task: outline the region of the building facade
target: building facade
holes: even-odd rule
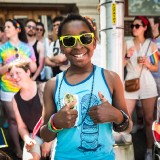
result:
[[[90,16],[96,19],[97,24],[99,24],[99,13],[97,9],[98,3],[99,5],[99,0],[50,0],[0,0],[0,25],[3,25],[4,21],[9,18],[13,19],[15,18],[21,20],[22,22],[29,18],[30,19],[31,18],[37,21],[41,21],[45,24],[46,34],[49,34],[49,32],[52,32],[52,20],[55,16],[60,15],[66,16],[67,14],[72,13],[79,13],[84,16]],[[98,28],[99,30],[99,26],[97,26]]]

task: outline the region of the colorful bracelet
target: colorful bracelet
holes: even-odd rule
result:
[[[52,132],[57,133],[64,128],[59,129],[55,127],[53,121],[55,114],[53,114],[50,118],[48,122],[48,129]]]

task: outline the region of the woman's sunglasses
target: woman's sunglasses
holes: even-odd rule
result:
[[[18,48],[13,49],[15,50],[15,58],[19,58],[19,56],[20,56],[18,52],[19,52]]]
[[[41,28],[36,28],[36,31],[41,31],[42,33],[43,29]]]
[[[81,44],[82,45],[86,46],[92,43],[94,38],[94,33],[85,33],[80,35],[74,36],[69,35],[67,36],[61,36],[60,39],[61,43],[62,41],[63,46],[68,47],[73,47],[77,44],[76,43],[78,39]]]
[[[140,26],[144,26],[143,25],[135,24],[131,24],[131,28],[132,30],[135,26],[136,29],[139,29]]]

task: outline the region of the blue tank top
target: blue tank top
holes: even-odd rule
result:
[[[68,83],[64,75],[65,71],[57,75],[56,80],[56,87],[54,97],[57,108],[57,111],[60,110],[60,104],[63,106],[63,98],[66,93],[69,93],[77,96],[78,102],[76,106],[78,113],[77,126],[69,129],[64,129],[57,134],[57,143],[55,156],[54,160],[83,160],[81,159],[90,160],[107,160],[105,159],[114,160],[115,158],[113,148],[114,140],[112,136],[112,123],[94,124],[89,115],[88,116],[88,111],[90,107],[100,104],[101,102],[98,96],[98,91],[100,91],[107,99],[109,103],[112,103],[112,96],[110,91],[106,80],[104,76],[104,70],[98,66],[94,66],[94,76],[93,72],[84,80],[76,85],[72,85]],[[93,85],[93,91],[91,97],[92,83]],[[61,83],[61,88],[60,86]],[[60,95],[59,93],[60,90]]]

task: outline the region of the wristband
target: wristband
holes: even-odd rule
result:
[[[120,111],[122,114],[124,119],[122,123],[119,124],[115,124],[113,121],[113,130],[117,132],[122,132],[126,130],[127,128],[128,130],[129,124],[129,117],[124,111],[120,110]]]
[[[53,121],[55,114],[53,114],[50,118],[47,125],[48,125],[48,129],[52,132],[58,133],[59,131],[63,129],[64,128],[59,129],[55,127]]]

